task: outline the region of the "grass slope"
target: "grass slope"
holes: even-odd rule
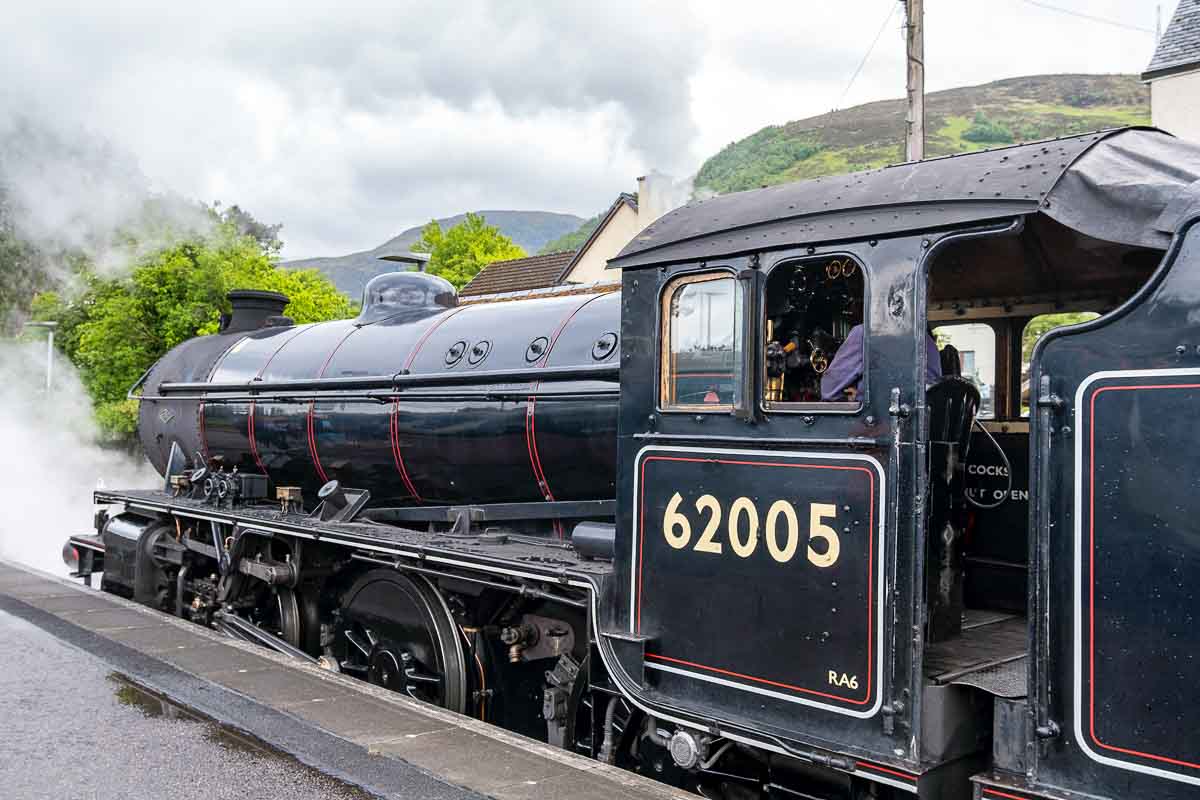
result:
[[[381,256],[407,252],[419,237],[422,226],[416,226],[406,230],[373,249],[336,257],[298,259],[286,262],[282,265],[291,268],[315,268],[328,275],[338,288],[356,300],[360,297],[364,286],[373,276],[401,268],[405,265],[379,260]],[[530,254],[538,252],[546,243],[575,231],[585,220],[575,215],[536,211],[493,210],[479,212],[490,224],[497,225],[501,231]],[[444,230],[465,220],[465,213],[437,220]]]
[[[1149,89],[1134,75],[1044,75],[1007,79],[991,83],[936,92],[926,95],[926,156],[931,157],[1111,127],[1150,124]],[[903,161],[905,102],[901,98],[867,104],[777,126],[770,126],[726,147],[705,162],[696,177],[696,188],[724,193],[804,179],[863,170]]]
[[[558,252],[575,251],[581,247],[597,228],[607,212],[604,211],[585,221],[576,229],[557,238],[543,245],[537,254],[546,254]]]

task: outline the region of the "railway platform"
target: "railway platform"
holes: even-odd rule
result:
[[[324,773],[379,797],[522,800],[567,797],[577,800],[669,800],[692,796],[645,778],[395,694],[347,676],[335,674],[61,578],[0,560],[0,608],[103,660],[125,679],[194,713],[255,739]],[[151,765],[153,753],[144,754]]]

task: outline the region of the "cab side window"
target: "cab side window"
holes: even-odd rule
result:
[[[972,382],[980,392],[981,403],[977,416],[981,419],[991,419],[995,417],[995,407],[997,350],[995,330],[989,325],[981,323],[961,323],[934,327],[933,335],[942,358],[942,375],[958,375]]]
[[[1100,313],[1089,311],[1082,312],[1066,312],[1040,315],[1030,319],[1024,328],[1021,338],[1021,372],[1020,401],[1021,417],[1028,417],[1030,413],[1030,364],[1033,350],[1038,340],[1044,335],[1055,328],[1087,322],[1099,317]]]
[[[730,411],[742,379],[742,288],[730,273],[721,272],[681,277],[669,285],[663,296],[660,404],[662,408],[692,411]]]
[[[864,316],[865,280],[861,264],[849,257],[835,257],[785,263],[775,267],[767,277],[765,299],[765,359],[764,408],[801,410],[811,404],[838,404],[844,407],[855,407],[863,400],[865,347]]]

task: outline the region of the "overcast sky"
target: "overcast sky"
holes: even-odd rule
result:
[[[897,0],[792,0],[765,4],[749,0],[560,2],[519,0],[280,2],[40,2],[6,4],[0,21],[0,115],[36,114],[70,130],[91,132],[130,152],[153,183],[197,199],[241,204],[265,221],[284,223],[285,256],[333,255],[373,247],[407,226],[473,208],[510,208],[594,214],[651,168],[686,176],[721,147],[764,126],[904,93],[902,6]],[[1141,72],[1153,52],[1154,34],[1075,17],[1041,7],[1050,4],[1153,32],[1158,0],[926,0],[927,89],[931,91],[1020,75],[1056,72]],[[848,94],[847,84],[880,29],[879,42]],[[1176,0],[1162,0],[1164,27]]]

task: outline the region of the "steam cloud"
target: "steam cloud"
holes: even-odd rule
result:
[[[5,114],[0,109],[0,184],[16,235],[44,253],[54,282],[70,293],[72,276],[67,257],[83,254],[100,274],[114,278],[129,270],[141,254],[164,246],[177,236],[206,232],[211,223],[203,207],[172,195],[155,194],[134,160],[98,137],[81,130],[70,130],[27,115]],[[55,353],[55,383],[51,391],[45,390],[46,350],[44,339],[24,342],[0,340],[0,500],[5,508],[0,518],[0,556],[62,573],[61,548],[68,535],[88,532],[92,515],[91,492],[102,482],[112,488],[152,487],[158,477],[147,463],[124,452],[102,447],[94,424],[90,399],[69,362]]]
[[[36,342],[0,342],[0,475],[0,494],[5,508],[0,518],[0,558],[15,560],[47,571],[62,572],[61,547],[69,535],[90,532],[92,492],[100,483],[115,488],[149,488],[161,480],[147,462],[134,460],[124,453],[99,447],[89,398],[69,364],[56,357],[54,389],[48,393],[45,388],[45,344]]]
[[[85,254],[99,273],[111,277],[123,274],[140,255],[157,250],[179,236],[207,232],[213,224],[203,207],[173,194],[156,194],[134,158],[97,135],[78,129],[70,129],[24,113],[8,113],[0,106],[0,183],[17,234],[50,256],[57,280],[67,283],[71,277],[62,257],[73,252]]]

